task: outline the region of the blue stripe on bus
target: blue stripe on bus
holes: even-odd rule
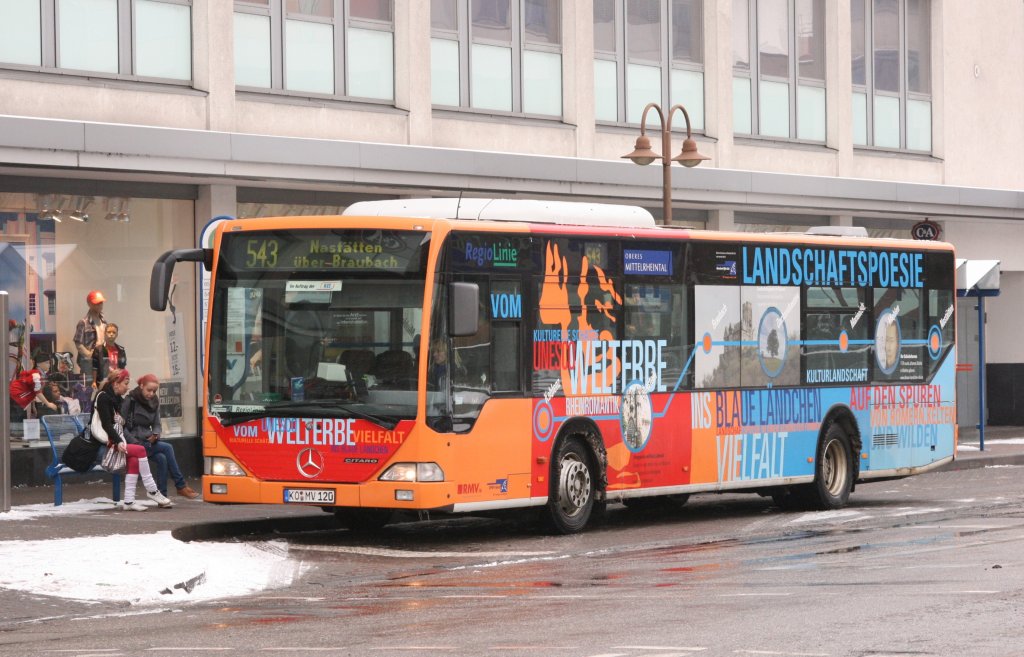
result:
[[[703,342],[696,343],[675,384],[663,409],[659,412],[652,412],[652,418],[657,419],[666,415],[676,395],[680,390],[684,379],[699,349],[703,351]],[[716,346],[758,346],[758,341],[711,341],[712,349]],[[818,346],[819,345],[838,345],[838,340],[806,340],[804,341],[793,341],[793,344]],[[902,343],[906,345],[927,345],[929,340],[903,340]],[[613,415],[591,416],[592,420],[610,420],[619,419],[620,415]],[[874,344],[875,340],[865,339],[863,340],[849,340],[848,344]],[[554,417],[554,421],[566,421],[570,416]],[[771,389],[773,382],[769,382],[766,387]]]

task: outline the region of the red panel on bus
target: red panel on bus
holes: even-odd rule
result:
[[[209,418],[220,438],[245,468],[255,476],[263,480],[350,483],[363,482],[375,475],[404,442],[414,425],[414,421],[402,421],[392,431],[368,421],[344,418],[264,418],[223,428],[215,418]]]

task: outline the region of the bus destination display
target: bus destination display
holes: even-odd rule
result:
[[[237,270],[338,271],[408,272],[411,264],[413,269],[419,269],[421,245],[425,247],[427,236],[422,233],[387,231],[350,231],[340,232],[298,231],[286,233],[277,231],[270,233],[244,233],[225,236],[223,252],[225,260]]]

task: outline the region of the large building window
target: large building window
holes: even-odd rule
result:
[[[392,0],[237,0],[235,4],[234,25],[235,80],[237,88],[253,90],[271,90],[301,94],[388,100],[394,100],[394,28]]]
[[[851,0],[852,99],[853,141],[855,145],[923,152],[930,152],[932,145],[931,64],[931,17],[929,0]]]
[[[47,70],[55,69],[116,77],[185,81],[192,80],[192,59],[191,0],[3,0],[0,4],[0,66]]]
[[[0,248],[0,289],[8,292],[8,339],[12,367],[31,368],[34,353],[67,353],[72,369],[52,365],[48,376],[59,384],[62,395],[87,412],[91,403],[92,380],[74,359],[76,326],[88,309],[86,295],[94,289],[105,295],[103,318],[119,326],[118,343],[124,346],[133,378],[153,372],[162,382],[161,422],[164,436],[194,435],[197,427],[195,358],[197,354],[195,312],[197,282],[193,267],[178,267],[169,310],[163,313],[148,312],[150,265],[163,251],[194,242],[194,202],[188,199],[106,196],[90,182],[54,180],[38,182],[48,190],[38,194],[28,190],[13,191],[17,178],[10,178],[0,188],[0,243],[14,248]],[[19,406],[11,416],[12,436],[22,435],[24,413]],[[141,186],[178,196],[189,192],[156,185]],[[67,193],[52,192],[67,183],[76,189]],[[128,187],[115,183],[113,195]]]
[[[431,0],[431,85],[433,105],[557,117],[562,115],[561,0]]]
[[[666,108],[678,103],[685,105],[694,130],[704,130],[704,72],[702,0],[673,0],[664,3],[659,0],[594,0],[594,62],[595,118],[600,122],[639,124],[645,105],[655,101]]]
[[[825,119],[826,115],[824,18],[825,4],[823,0],[733,0],[733,112],[735,133],[818,142],[825,142]]]

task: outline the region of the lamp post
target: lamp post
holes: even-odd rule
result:
[[[649,103],[643,110],[640,135],[636,141],[634,151],[621,157],[640,165],[647,165],[658,159],[662,159],[663,169],[663,223],[669,226],[672,222],[671,209],[671,175],[670,166],[673,161],[679,162],[687,167],[698,166],[700,162],[711,158],[698,152],[696,143],[692,138],[690,118],[683,104],[673,105],[666,115],[658,103]],[[686,136],[680,154],[670,160],[667,156],[670,152],[672,118],[676,110],[680,110],[686,123]],[[652,151],[650,140],[646,135],[646,119],[651,109],[656,110],[660,121],[662,137],[662,155]]]

